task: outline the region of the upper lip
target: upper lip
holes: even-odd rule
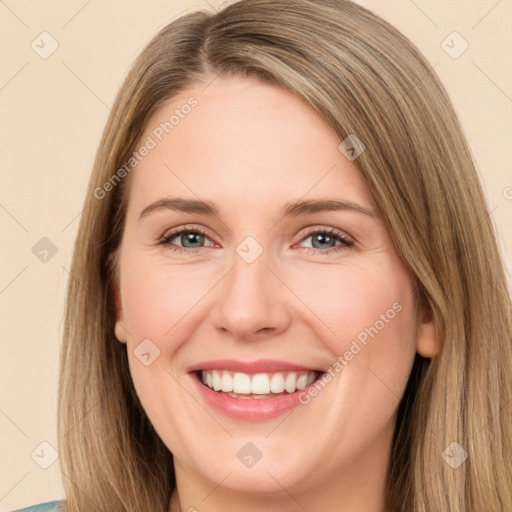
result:
[[[200,362],[187,368],[187,372],[192,372],[202,370],[228,370],[236,372],[246,373],[250,374],[255,373],[276,372],[281,371],[321,371],[311,367],[286,361],[263,359],[252,361],[243,361],[231,359],[219,359]]]

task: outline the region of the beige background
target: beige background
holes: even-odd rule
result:
[[[200,8],[212,10],[221,3],[203,0],[154,0],[150,2],[82,0],[37,2],[2,0],[0,5],[2,61],[0,69],[1,155],[0,223],[2,228],[0,291],[1,331],[0,414],[0,512],[63,496],[57,460],[45,470],[40,466],[51,462],[51,449],[43,441],[57,448],[56,421],[56,389],[66,281],[82,203],[94,154],[113,99],[132,60],[157,30],[179,15]],[[474,151],[510,273],[512,249],[512,91],[511,34],[512,4],[511,0],[435,1],[418,0],[369,1],[359,2],[394,24],[420,48],[439,74],[453,100]],[[455,30],[469,43],[469,47],[457,60],[449,56],[440,45]],[[31,250],[42,237],[48,237],[58,250],[54,256],[42,263]],[[34,40],[40,51],[51,48],[48,36],[37,37],[45,30],[58,42],[58,49],[45,60],[30,47]]]

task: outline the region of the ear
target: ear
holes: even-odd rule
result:
[[[421,309],[419,313],[416,343],[417,352],[422,356],[426,358],[430,358],[439,354],[441,349],[440,342],[434,320],[434,316],[430,307],[426,306]]]
[[[123,312],[120,292],[117,282],[113,286],[115,302],[116,319],[115,326],[115,336],[121,343],[125,343],[127,340],[127,332],[124,325]]]

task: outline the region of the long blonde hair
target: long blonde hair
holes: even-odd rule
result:
[[[72,512],[105,511],[167,511],[175,482],[172,455],[159,438],[141,406],[131,380],[125,345],[114,337],[115,312],[112,285],[117,276],[117,252],[122,237],[129,179],[119,179],[107,190],[106,186],[130,157],[150,117],[157,107],[190,85],[218,75],[251,76],[302,96],[337,133],[341,141],[354,133],[367,147],[354,163],[379,206],[396,249],[414,275],[419,303],[432,313],[442,345],[441,353],[430,360],[417,356],[404,397],[399,406],[386,490],[389,511],[420,512],[495,512],[512,509],[512,332],[511,303],[491,218],[464,133],[445,90],[430,65],[411,42],[389,23],[357,4],[342,0],[242,0],[217,13],[195,12],[175,20],[160,31],[138,57],[118,93],[96,155],[75,246],[68,288],[60,372],[58,424],[60,461],[67,500],[61,509]],[[455,441],[457,450],[469,456],[458,468],[448,464],[443,456]]]

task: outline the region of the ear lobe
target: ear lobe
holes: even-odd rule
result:
[[[123,312],[119,288],[118,289],[117,282],[113,287],[114,296],[115,304],[116,317],[115,328],[115,336],[121,343],[125,343],[127,340],[127,332],[124,326]]]
[[[422,356],[426,358],[430,358],[439,354],[440,350],[440,340],[439,340],[433,314],[430,308],[427,307],[422,309],[421,313],[422,317],[418,325],[417,331],[416,346],[417,352]]]
[[[126,331],[124,327],[120,321],[116,321],[115,328],[115,335],[118,341],[122,343],[126,343],[127,342]]]

